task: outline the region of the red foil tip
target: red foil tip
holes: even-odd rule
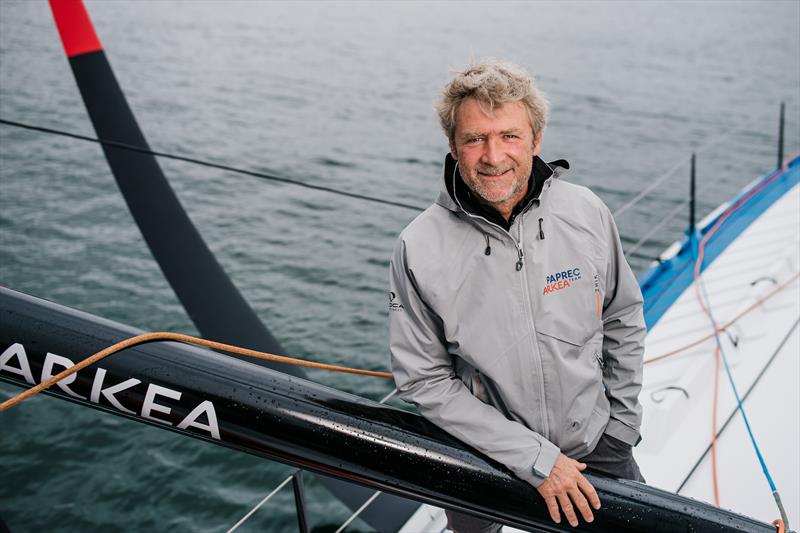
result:
[[[103,49],[82,0],[50,0],[50,4],[55,20],[67,57],[71,57]]]

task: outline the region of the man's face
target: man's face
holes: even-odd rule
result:
[[[534,139],[527,111],[520,101],[496,107],[489,116],[482,110],[478,101],[470,98],[462,102],[457,110],[455,118],[456,125],[454,139],[451,145],[451,154],[458,162],[462,178],[471,191],[508,218],[515,204],[525,196],[532,167],[533,156],[538,154],[541,146],[541,133]]]

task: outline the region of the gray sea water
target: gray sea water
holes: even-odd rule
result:
[[[775,165],[779,101],[787,102],[787,154],[800,148],[800,2],[667,2],[405,3],[92,1],[86,3],[110,62],[153,149],[264,171],[313,183],[425,206],[436,197],[446,145],[431,107],[449,72],[474,57],[498,56],[528,67],[552,102],[551,119],[544,138],[544,159],[567,158],[573,167],[566,178],[593,189],[614,209],[708,142],[698,161],[699,212],[704,214]],[[292,355],[373,369],[387,369],[386,298],[387,259],[396,236],[415,213],[162,159],[161,164],[186,209],[234,282]],[[288,474],[290,468],[46,397],[37,397],[0,416],[0,514],[13,531],[225,531]],[[148,330],[196,332],[146,248],[97,145],[0,126],[0,284]],[[0,117],[94,136],[45,1],[0,1]],[[667,182],[617,221],[629,247],[687,196],[688,163]],[[296,531],[292,491],[287,488],[255,515],[242,531]],[[312,527],[339,526],[350,513],[311,479],[307,496]],[[382,380],[313,372],[314,380],[375,400],[392,389]],[[683,214],[668,223],[630,262],[637,271],[679,235],[687,221]],[[19,391],[0,383],[0,401]],[[357,520],[349,531],[370,529]]]

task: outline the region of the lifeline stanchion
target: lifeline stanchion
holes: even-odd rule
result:
[[[691,157],[690,174],[690,197],[689,220],[689,229],[690,235],[693,235],[695,230],[695,206],[696,196],[695,192],[696,188],[696,154],[692,153]]]
[[[308,533],[308,521],[306,512],[304,486],[303,481],[303,470],[297,470],[292,477],[293,483],[293,487],[298,523],[298,528],[300,533]]]
[[[783,158],[784,144],[785,115],[785,102],[781,102],[780,107],[779,121],[778,144],[778,151],[777,168],[781,168],[784,160]]]

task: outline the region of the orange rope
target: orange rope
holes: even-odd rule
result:
[[[721,352],[719,344],[716,344],[714,352],[715,363],[714,386],[712,400],[712,425],[711,448],[712,474],[712,482],[715,505],[720,508],[720,501],[717,464],[717,411],[718,403],[719,371]],[[700,291],[699,277],[703,262],[705,245],[709,237],[714,234],[721,224],[733,210],[731,210],[723,216],[720,220],[706,235],[701,241],[698,247],[698,256],[695,263],[693,274],[695,296],[701,308],[706,315],[710,317],[710,312],[705,303]],[[715,332],[711,337],[715,336],[719,332]]]
[[[717,346],[714,353],[715,361],[715,373],[712,408],[712,426],[711,449],[712,475],[714,497],[715,505],[720,508],[720,496],[718,483],[717,466],[717,424],[718,396],[720,369],[720,348]]]
[[[167,332],[154,332],[139,335],[119,342],[98,352],[47,380],[19,394],[0,404],[1,412],[50,387],[69,376],[107,357],[124,349],[143,344],[154,342],[172,341],[187,344],[199,345],[216,350],[267,360],[307,367],[347,373],[386,378],[393,378],[393,374],[388,372],[373,371],[320,363],[294,358],[281,356],[217,342],[182,334]]]

